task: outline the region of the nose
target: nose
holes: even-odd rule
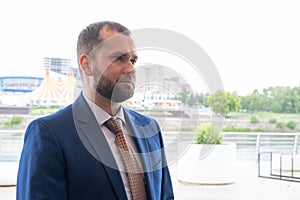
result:
[[[135,61],[132,61],[134,60],[130,58],[125,62],[124,71],[123,69],[123,74],[132,73],[136,72],[135,71],[135,69],[134,65]]]

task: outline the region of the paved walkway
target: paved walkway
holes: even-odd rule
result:
[[[300,200],[300,183],[277,180],[270,179],[264,178],[258,178],[257,165],[255,161],[238,161],[237,166],[237,178],[235,183],[228,185],[199,185],[183,183],[176,180],[176,171],[176,166],[171,166],[172,172],[172,176],[175,180],[173,180],[174,184],[174,190],[176,195],[176,199],[185,200],[229,200]]]
[[[300,200],[300,183],[269,179],[265,178],[259,178],[257,171],[257,164],[253,161],[238,161],[237,168],[237,179],[234,184],[226,185],[199,185],[183,183],[178,181],[176,177],[176,173],[177,167],[175,164],[170,166],[171,174],[173,178],[173,182],[175,195],[176,199],[185,200],[255,200]],[[0,187],[0,200],[15,200],[15,186],[11,187]]]

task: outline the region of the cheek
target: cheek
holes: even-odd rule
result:
[[[135,82],[136,78],[136,73],[133,73],[132,76],[132,77]]]
[[[106,69],[101,76],[103,76],[113,84],[114,84],[118,81],[120,77],[118,73],[113,71],[110,69]]]
[[[96,73],[102,72],[102,73],[108,69],[111,63],[106,59],[100,56],[101,57],[98,57],[95,61],[94,66],[93,64],[94,72],[98,72]]]
[[[106,76],[110,77],[111,80],[116,80],[120,79],[123,75],[122,70],[121,72],[120,67],[116,66],[118,67],[116,67],[112,65],[110,65],[105,71]]]

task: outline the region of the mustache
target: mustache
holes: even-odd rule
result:
[[[115,82],[129,82],[134,83],[135,81],[135,71],[132,71],[128,72],[125,74],[120,78]]]

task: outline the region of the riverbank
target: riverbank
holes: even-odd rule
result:
[[[300,114],[288,114],[268,113],[264,112],[255,114],[245,113],[237,113],[231,114],[226,118],[219,120],[222,124],[223,132],[300,132]],[[194,111],[159,111],[139,110],[139,111],[156,119],[164,131],[192,131],[201,124],[210,122],[216,118],[210,112],[206,111],[205,112],[200,110],[198,112]],[[0,129],[9,129],[22,130],[26,128],[29,122],[36,118],[52,113],[61,108],[57,107],[55,108],[38,108],[30,109],[30,114],[0,114]]]

